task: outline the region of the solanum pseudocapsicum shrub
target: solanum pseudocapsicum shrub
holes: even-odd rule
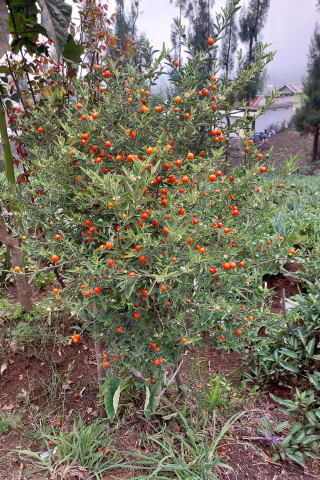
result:
[[[152,85],[161,73],[160,62],[164,59],[174,67],[174,61],[166,50],[141,73],[136,68],[110,62],[85,80],[74,80],[76,98],[58,115],[54,105],[54,96],[47,96],[30,120],[24,119],[22,139],[31,150],[30,183],[19,184],[19,200],[29,206],[24,219],[28,248],[32,254],[58,268],[64,286],[46,301],[57,309],[69,308],[83,324],[106,342],[103,363],[108,377],[121,365],[139,368],[152,381],[161,379],[165,366],[174,364],[188,345],[201,341],[203,332],[207,330],[221,348],[240,349],[257,340],[258,329],[270,321],[267,308],[253,315],[249,302],[262,301],[261,272],[288,254],[294,238],[277,239],[270,221],[286,193],[275,184],[264,180],[264,159],[250,139],[251,117],[247,114],[229,127],[224,117],[232,110],[231,98],[273,57],[261,53],[249,71],[241,71],[238,79],[224,86],[218,76],[218,65],[208,79],[201,71],[213,46],[209,45],[200,53],[189,52],[190,58],[174,80],[175,94],[168,100],[157,99],[155,108],[150,108]],[[245,148],[243,165],[232,169],[224,159],[231,135],[239,135],[240,129],[247,133],[243,140]],[[286,163],[286,174],[293,170],[293,161]]]

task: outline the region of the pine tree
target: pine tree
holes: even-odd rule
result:
[[[303,82],[304,90],[304,94],[301,107],[297,109],[297,111],[293,119],[295,129],[303,134],[308,134],[312,132],[314,135],[314,143],[313,148],[312,161],[316,161],[318,156],[319,144],[320,118],[320,29],[317,23],[315,29],[309,49],[307,71],[307,75]]]
[[[248,49],[243,66],[244,68],[248,68],[253,61],[259,50],[259,47],[261,32],[265,25],[270,5],[270,0],[250,0],[248,7],[244,7],[240,15],[239,24],[239,37],[242,42],[248,45]],[[240,97],[249,99],[250,98],[254,98],[258,91],[261,85],[261,76],[257,76],[244,90],[240,96]]]
[[[211,13],[211,8],[214,4],[216,0],[189,0],[186,10],[186,16],[188,17],[190,26],[190,35],[192,39],[193,46],[198,50],[200,50],[206,42],[208,37],[212,30],[213,21]]]
[[[203,49],[203,46],[206,44],[208,37],[212,35],[213,27],[213,19],[211,14],[211,10],[216,0],[189,0],[186,10],[185,14],[189,21],[189,37],[191,38],[191,42],[196,51]],[[212,62],[206,63],[206,69],[209,73],[212,68]]]
[[[222,70],[228,80],[234,68],[235,64],[235,53],[237,48],[238,38],[238,28],[234,17],[233,16],[229,25],[226,29],[224,34],[221,40],[220,54],[220,58],[222,66]],[[232,6],[234,0],[226,0],[226,10],[229,10]]]
[[[171,39],[172,45],[174,49],[174,57],[179,61],[179,65],[181,65],[182,61],[181,52],[181,36],[179,31],[175,23],[174,22],[171,26]],[[179,9],[179,16],[180,24],[182,20],[182,16],[185,15],[187,7],[188,7],[188,0],[169,0],[171,5],[174,1],[174,6]]]
[[[115,18],[115,34],[118,39],[118,46],[117,50],[119,54],[126,49],[126,43],[123,39],[128,39],[131,35],[131,31],[129,23],[129,19],[126,13],[125,8],[125,0],[116,0],[116,4],[115,13],[117,14]]]

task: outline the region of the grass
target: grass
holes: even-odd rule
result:
[[[194,425],[193,413],[191,409],[188,418],[179,412],[179,419],[185,435],[178,433],[172,433],[166,428],[156,434],[148,436],[148,440],[155,445],[157,449],[156,453],[148,456],[135,454],[131,452],[124,452],[125,455],[133,456],[134,458],[130,466],[131,470],[152,470],[152,473],[146,474],[141,474],[132,478],[135,480],[162,479],[160,480],[175,478],[180,480],[184,479],[193,480],[218,480],[222,477],[219,474],[222,468],[232,470],[228,464],[222,462],[223,456],[217,453],[218,446],[225,436],[228,429],[243,416],[245,412],[242,412],[231,417],[224,425],[218,435],[216,429],[216,412],[213,412],[210,423],[208,413],[205,418],[202,427],[199,431]],[[123,468],[127,467],[123,464]]]
[[[63,466],[74,467],[72,466],[82,467],[87,472],[91,474],[93,478],[101,479],[103,472],[109,469],[119,467],[119,459],[116,451],[112,450],[113,438],[110,432],[109,423],[107,420],[97,419],[89,425],[85,425],[81,418],[74,423],[71,431],[64,431],[63,428],[58,432],[54,430],[50,433],[40,428],[37,439],[45,445],[46,453],[44,456],[29,450],[16,451],[25,462],[31,462],[35,464],[37,471],[48,472],[52,474]]]

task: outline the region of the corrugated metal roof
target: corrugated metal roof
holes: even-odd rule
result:
[[[250,99],[249,106],[252,107],[257,107],[262,101],[263,99],[264,101],[265,97],[264,95],[257,95],[254,99]]]
[[[283,85],[279,90],[281,91],[282,88],[285,87],[289,88],[293,93],[303,93],[303,87],[302,83],[298,82],[294,83],[288,83]]]

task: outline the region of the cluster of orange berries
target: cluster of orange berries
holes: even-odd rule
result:
[[[78,343],[81,337],[81,335],[79,334],[75,334],[77,335],[73,335],[71,338],[73,342],[74,343]]]

